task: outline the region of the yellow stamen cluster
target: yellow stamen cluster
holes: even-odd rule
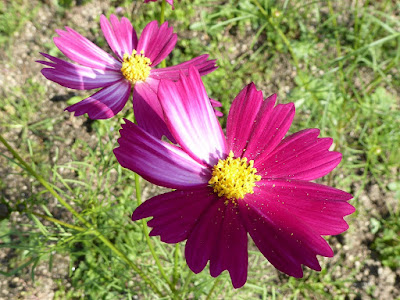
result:
[[[253,189],[257,181],[261,180],[261,176],[256,174],[257,170],[254,167],[254,160],[247,162],[247,158],[233,158],[234,154],[230,150],[229,156],[224,160],[219,160],[217,164],[213,168],[212,177],[208,182],[213,188],[214,192],[218,194],[219,197],[224,197],[228,199],[243,199],[245,195],[249,193],[252,194],[254,193]],[[226,206],[230,201],[225,201]]]
[[[150,68],[151,63],[150,59],[144,56],[144,51],[142,50],[138,55],[136,50],[133,50],[132,55],[124,54],[122,66],[121,71],[124,77],[128,80],[133,84],[139,81],[145,81],[150,74],[151,66]]]

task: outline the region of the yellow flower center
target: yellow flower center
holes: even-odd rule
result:
[[[243,199],[245,195],[249,193],[252,194],[254,193],[253,189],[256,182],[261,180],[261,175],[256,175],[257,169],[253,167],[254,165],[254,160],[247,162],[247,158],[233,158],[234,154],[230,150],[229,156],[224,160],[220,159],[217,164],[213,168],[212,177],[208,182],[213,188],[214,192],[218,194],[219,197],[224,197],[230,200],[232,199],[232,203],[235,203],[234,199]],[[226,206],[230,201],[225,201]]]
[[[145,56],[143,49],[138,55],[136,50],[133,50],[132,55],[124,54],[122,66],[121,71],[124,77],[128,80],[133,84],[139,81],[145,81],[150,74],[151,66],[150,68],[151,63],[150,59]]]

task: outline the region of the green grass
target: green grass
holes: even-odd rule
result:
[[[0,47],[7,46],[10,42],[14,40],[14,33],[18,32],[26,22],[34,17],[37,11],[37,8],[30,6],[29,1],[25,0],[18,0],[14,1],[2,1],[0,4]]]
[[[296,117],[290,132],[310,127],[321,128],[321,136],[331,136],[334,140],[334,149],[343,153],[343,163],[323,181],[353,193],[356,199],[351,202],[362,212],[363,206],[358,197],[367,184],[376,183],[384,190],[399,194],[400,131],[399,95],[400,77],[398,70],[400,60],[399,5],[392,1],[373,2],[355,7],[338,1],[310,2],[306,4],[287,1],[225,1],[223,6],[203,0],[177,2],[174,12],[167,6],[166,19],[175,25],[175,30],[197,38],[180,39],[167,64],[172,65],[205,53],[217,59],[219,69],[203,79],[210,96],[222,102],[225,117],[234,98],[245,85],[253,80],[265,96],[277,92],[281,103],[296,103]],[[0,124],[2,131],[16,133],[12,141],[21,155],[35,170],[52,183],[56,191],[80,212],[82,216],[144,270],[162,291],[168,290],[154,262],[143,234],[140,222],[130,222],[130,215],[137,205],[135,198],[135,179],[132,173],[118,165],[113,154],[123,113],[110,120],[90,122],[92,142],[75,135],[69,149],[62,149],[62,137],[54,129],[63,124],[66,112],[61,111],[56,118],[42,112],[42,105],[56,105],[48,100],[47,89],[31,77],[26,84],[13,90],[0,101]],[[29,271],[34,280],[35,268],[40,261],[47,261],[52,269],[54,252],[61,253],[70,258],[69,279],[72,287],[66,288],[61,280],[55,299],[130,299],[136,295],[145,298],[156,297],[145,283],[87,229],[82,232],[48,222],[33,212],[60,219],[76,227],[83,225],[60,206],[50,212],[47,207],[54,199],[20,169],[6,151],[0,158],[7,169],[23,178],[20,184],[30,182],[27,197],[11,203],[6,192],[1,194],[0,203],[7,204],[13,215],[24,216],[22,225],[7,218],[0,223],[0,247],[13,249],[13,258],[0,270],[6,277]],[[258,251],[250,251],[248,283],[241,290],[232,290],[228,275],[224,272],[211,297],[246,299],[258,297],[262,299],[344,299],[349,295],[358,296],[353,289],[355,270],[351,270],[343,277],[334,277],[334,271],[344,262],[339,259],[335,265],[323,259],[321,273],[307,270],[303,279],[292,279],[277,273]],[[152,237],[152,242],[168,277],[174,276],[178,287],[187,286],[185,297],[204,298],[213,288],[214,281],[206,270],[192,277],[183,259],[183,244],[177,249]],[[400,266],[398,211],[391,209],[391,213],[373,221],[373,247],[383,264],[394,269]],[[34,19],[34,13],[21,15],[19,5],[0,3],[0,46],[14,43],[13,34],[21,30],[25,21]],[[109,13],[114,12],[117,5],[123,7],[139,33],[149,21],[158,17],[159,3],[142,4],[116,0]],[[97,44],[107,47],[99,27],[87,29]],[[44,50],[59,55],[53,45],[44,45]],[[0,191],[6,191],[8,182],[0,178]],[[73,9],[75,2],[64,1],[65,9]],[[68,162],[58,157],[62,150],[67,152]],[[155,187],[142,181],[146,191]],[[175,253],[180,258],[178,266],[174,266]],[[280,84],[286,84],[290,90],[284,90]],[[84,28],[78,28],[79,32],[85,35]],[[64,11],[58,10],[60,20]],[[78,98],[71,97],[69,105]],[[279,90],[266,90],[273,87]]]

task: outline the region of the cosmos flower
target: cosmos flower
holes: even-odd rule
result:
[[[174,7],[173,0],[166,0],[166,2],[172,6],[172,9],[174,9]],[[151,2],[155,2],[158,0],[145,0],[144,3],[147,3],[151,1]],[[160,0],[162,1],[164,0]]]
[[[177,40],[177,36],[165,21],[159,28],[157,21],[150,22],[144,29],[139,39],[138,39],[135,31],[128,19],[124,17],[119,21],[115,15],[110,15],[110,22],[103,14],[100,18],[101,29],[108,43],[116,58],[107,53],[68,26],[65,31],[55,30],[59,36],[54,38],[54,43],[65,56],[79,64],[74,64],[41,52],[41,54],[51,61],[37,61],[42,64],[51,67],[42,69],[42,73],[46,78],[66,87],[79,90],[101,89],[89,97],[65,109],[78,116],[87,113],[90,119],[106,119],[112,117],[124,108],[133,88],[133,105],[136,120],[140,126],[157,137],[164,135],[172,139],[164,123],[161,107],[157,98],[157,92],[160,79],[166,78],[172,80],[178,80],[180,71],[187,73],[188,66],[193,65],[199,69],[201,76],[216,70],[215,60],[207,60],[208,55],[202,55],[191,60],[177,65],[165,68],[155,68],[161,61],[167,57],[174,48]]]
[[[248,233],[261,252],[275,268],[291,276],[303,277],[302,264],[314,270],[322,270],[315,255],[331,257],[334,253],[322,235],[335,235],[343,232],[349,228],[343,217],[354,212],[354,207],[346,202],[353,197],[346,192],[327,186],[310,182],[327,174],[341,162],[341,153],[329,151],[332,142],[332,138],[318,138],[319,129],[308,129],[297,132],[284,138],[293,120],[295,109],[293,103],[276,105],[276,94],[264,99],[261,91],[257,91],[253,83],[245,87],[234,100],[227,119],[226,139],[214,113],[197,69],[190,68],[188,76],[182,74],[178,82],[161,81],[158,94],[169,130],[180,146],[176,146],[156,139],[129,121],[122,127],[119,147],[113,151],[122,166],[136,172],[152,183],[177,190],[150,198],[138,207],[131,216],[133,221],[153,216],[147,225],[152,227],[151,236],[159,235],[165,243],[176,243],[186,240],[185,255],[188,266],[195,273],[201,272],[210,260],[210,274],[215,277],[225,270],[229,271],[233,286],[237,288],[243,286],[247,279],[248,255]]]

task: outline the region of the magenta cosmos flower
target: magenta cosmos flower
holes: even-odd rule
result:
[[[161,81],[158,94],[165,116],[167,126],[180,147],[156,139],[128,120],[122,127],[119,147],[113,151],[121,165],[138,173],[152,183],[177,190],[148,199],[133,212],[132,219],[137,220],[148,217],[154,217],[147,223],[152,228],[151,235],[158,235],[165,243],[175,243],[186,240],[185,255],[189,268],[196,273],[201,272],[210,260],[210,274],[216,278],[223,270],[228,270],[235,288],[241,287],[246,282],[248,261],[248,232],[262,254],[279,270],[291,276],[303,277],[302,264],[316,270],[322,270],[315,255],[333,257],[333,251],[321,235],[336,235],[346,230],[348,226],[343,217],[354,212],[355,208],[346,202],[353,197],[346,192],[327,186],[309,182],[327,174],[337,166],[341,159],[341,153],[329,151],[332,142],[332,138],[318,138],[319,129],[306,129],[284,138],[293,120],[295,109],[292,103],[275,105],[276,95],[263,99],[262,92],[256,90],[254,84],[250,84],[241,91],[232,104],[227,121],[226,139],[216,118],[197,70],[190,68],[188,77],[182,74],[178,82]]]
[[[174,9],[174,7],[173,0],[166,0],[166,2],[172,6],[172,9]],[[144,3],[153,2],[159,1],[157,0],[145,0]],[[160,0],[162,1],[164,0]]]
[[[42,69],[42,73],[46,78],[66,87],[79,90],[102,89],[89,97],[65,109],[78,116],[87,113],[90,119],[107,119],[118,113],[125,106],[133,87],[133,105],[136,119],[139,125],[157,137],[165,135],[171,138],[164,123],[161,107],[157,98],[157,92],[160,79],[178,80],[180,71],[187,72],[188,66],[193,65],[199,69],[201,76],[216,70],[215,60],[207,60],[208,55],[202,55],[191,60],[172,67],[154,69],[174,48],[177,40],[177,36],[167,22],[159,27],[157,21],[150,22],[144,29],[139,39],[138,39],[135,31],[128,19],[124,17],[119,21],[115,15],[110,15],[110,22],[103,14],[100,18],[101,28],[108,43],[116,58],[110,55],[71,28],[66,27],[66,31],[56,30],[59,37],[54,37],[54,43],[64,55],[79,64],[71,63],[44,53],[40,53],[51,61],[37,61],[51,68]]]

